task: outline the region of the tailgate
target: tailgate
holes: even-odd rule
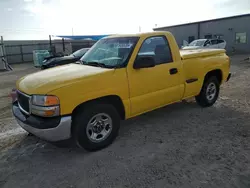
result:
[[[187,59],[201,57],[216,55],[218,54],[225,53],[225,50],[223,49],[197,49],[195,50],[180,50],[180,54],[182,59]]]

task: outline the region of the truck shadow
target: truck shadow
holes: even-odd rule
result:
[[[149,126],[157,124],[159,125],[163,123],[164,121],[164,124],[171,123],[170,121],[174,118],[179,118],[183,115],[182,114],[188,111],[202,110],[202,108],[198,106],[194,100],[188,101],[190,102],[185,101],[169,105],[155,110],[150,112],[145,113],[141,115],[127,120],[122,122],[121,127],[120,135],[122,136],[134,126],[142,128],[145,126]]]
[[[188,178],[201,180],[205,178],[200,173],[201,168],[206,173],[215,178],[218,183],[225,186],[233,184],[237,187],[243,187],[241,180],[242,178],[249,179],[247,174],[250,170],[250,153],[247,149],[250,141],[249,123],[250,119],[249,115],[225,106],[220,99],[215,106],[208,108],[201,108],[193,101],[174,104],[162,108],[142,115],[138,117],[122,122],[120,133],[118,137],[112,145],[107,148],[97,152],[90,153],[81,149],[73,148],[60,148],[36,138],[32,136],[28,136],[17,145],[0,155],[0,174],[4,174],[0,178],[0,182],[5,182],[6,187],[11,187],[11,182],[20,180],[20,178],[26,178],[27,186],[29,182],[35,183],[37,178],[33,175],[26,176],[28,173],[43,177],[43,179],[49,178],[53,173],[56,177],[62,170],[64,173],[60,178],[70,179],[74,183],[79,177],[73,175],[75,174],[96,173],[105,177],[111,173],[105,164],[113,164],[112,168],[120,169],[119,173],[124,170],[123,165],[130,169],[141,160],[146,164],[152,163],[160,169],[164,167],[169,171],[173,168],[185,170],[189,170]],[[91,168],[99,168],[98,172],[91,172]],[[196,185],[203,186],[199,180]],[[231,181],[226,181],[226,179],[231,179]]]
[[[127,137],[129,132],[140,129],[144,129],[146,125],[146,127],[156,124],[160,125],[163,122],[168,123],[168,121],[169,117],[174,118],[180,115],[186,111],[187,110],[197,109],[201,109],[194,101],[188,102],[185,101],[173,104],[155,110],[138,116],[121,122],[121,127],[119,133],[118,140],[119,138],[123,139],[123,137]],[[19,148],[22,149],[22,148],[27,146],[28,147],[36,146],[38,148],[50,149],[54,150],[55,149],[62,150],[66,149],[67,150],[78,150],[76,147],[69,143],[61,144],[57,144],[49,143],[43,140],[31,135],[29,135],[20,142],[15,145],[11,150],[14,150]],[[79,151],[85,153],[89,153],[80,148]],[[35,148],[34,151],[36,150]]]
[[[220,120],[224,119],[224,117],[219,117],[222,113],[220,110],[223,109],[223,113],[228,114],[234,114],[233,118],[225,118],[233,120],[229,123],[232,125],[237,118],[237,114],[242,114],[239,116],[248,116],[239,112],[228,109],[224,109],[221,105],[219,108],[215,107],[205,108],[198,106],[194,100],[189,101],[185,101],[169,105],[141,115],[121,122],[121,126],[118,137],[115,141],[113,145],[120,140],[129,139],[130,135],[132,138],[136,134],[141,134],[145,136],[151,136],[147,135],[148,131],[152,133],[156,132],[163,131],[169,134],[176,131],[181,131],[189,126],[202,126],[211,124],[215,124],[216,121],[219,127],[221,124]],[[61,151],[67,150],[71,152],[74,151],[87,154],[89,153],[82,149],[78,149],[71,145],[63,147],[63,146],[58,147],[52,143],[49,143],[38,138],[34,136],[28,136],[9,150],[15,150],[19,148],[21,149],[25,147],[31,147],[35,146],[34,151],[37,149],[44,149],[49,151],[57,149]],[[248,134],[248,130],[247,132],[242,133],[243,135]],[[240,123],[237,121],[237,125]]]

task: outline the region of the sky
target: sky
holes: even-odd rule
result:
[[[134,33],[152,31],[152,28],[180,24],[236,15],[250,13],[250,0],[162,0],[0,0],[0,34],[7,40],[21,40],[44,39],[48,39],[48,35],[94,35],[124,33]]]

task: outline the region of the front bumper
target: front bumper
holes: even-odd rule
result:
[[[231,77],[231,74],[230,72],[227,78],[227,80],[228,82]]]
[[[31,115],[28,116],[23,113],[18,106],[17,103],[13,103],[12,110],[15,117],[19,125],[25,130],[30,133],[31,133],[36,136],[45,140],[53,142],[70,139],[71,135],[71,116],[58,117],[57,119],[50,119],[42,118]]]

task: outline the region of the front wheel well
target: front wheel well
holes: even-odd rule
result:
[[[98,98],[88,101],[85,102],[80,104],[76,107],[75,108],[72,113],[73,117],[78,111],[83,110],[88,104],[88,106],[95,103],[104,103],[113,105],[115,107],[121,118],[123,121],[125,118],[125,109],[122,101],[120,97],[116,95],[108,95],[110,96],[106,96]]]
[[[222,71],[220,69],[216,69],[216,70],[209,71],[206,75],[204,81],[213,76],[215,76],[218,80],[219,84],[223,83],[222,82]]]

